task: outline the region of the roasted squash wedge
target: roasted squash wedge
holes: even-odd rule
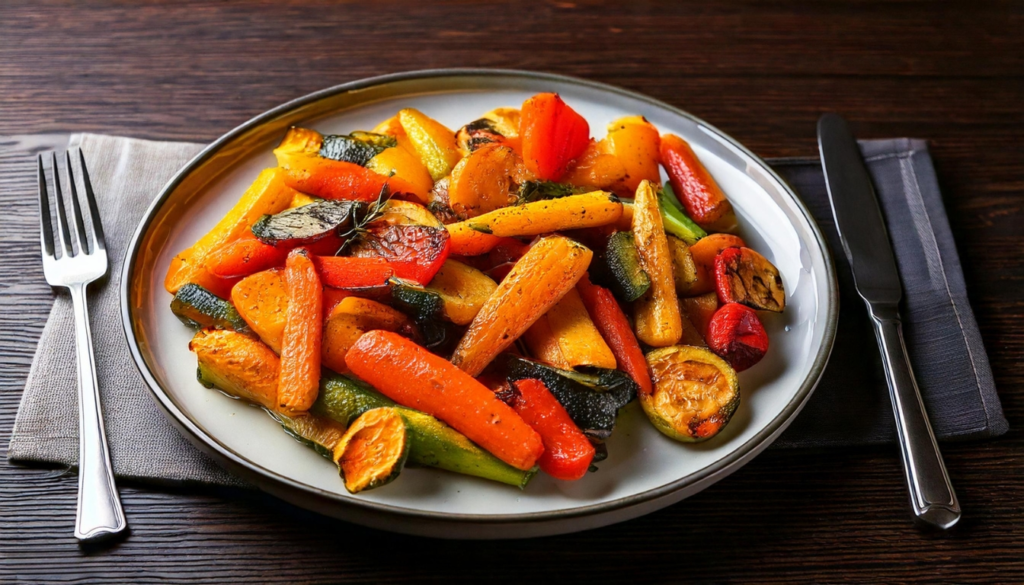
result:
[[[454,133],[442,124],[415,109],[402,109],[398,115],[398,119],[421,161],[430,173],[431,178],[435,181],[439,180],[449,174],[462,157],[458,147]]]
[[[739,382],[734,370],[727,362],[707,349],[689,346],[674,346],[652,351],[647,356],[654,385],[653,394],[640,396],[641,405],[651,421],[659,431],[673,439],[686,442],[704,441],[716,435],[728,423],[739,404],[740,398]]]
[[[251,275],[238,282],[231,290],[231,300],[238,312],[253,332],[276,353],[280,352],[284,329],[287,317],[288,301],[288,293],[282,270],[273,269]]]
[[[452,170],[448,191],[449,204],[453,211],[461,217],[471,218],[516,203],[519,187],[530,176],[519,155],[509,148],[499,144],[489,144],[478,148],[460,161]]]
[[[481,271],[462,263],[449,259],[444,264],[425,289],[439,294],[443,302],[442,312],[445,318],[458,325],[466,325],[470,323],[497,288],[497,283]]]
[[[574,289],[569,292],[531,327],[523,336],[526,344],[533,354],[545,362],[562,369],[571,369],[581,366],[589,366],[607,369],[615,369],[617,363],[614,355],[592,320],[578,292]]]
[[[607,126],[608,150],[620,161],[626,172],[621,182],[624,193],[634,193],[642,181],[646,180],[655,184],[660,182],[659,155],[660,135],[657,129],[642,116],[629,116],[614,121]]]
[[[188,347],[198,358],[198,380],[208,388],[217,388],[232,396],[244,399],[271,410],[277,410],[277,395],[280,361],[277,355],[266,345],[260,341],[234,331],[203,329],[196,333]]]

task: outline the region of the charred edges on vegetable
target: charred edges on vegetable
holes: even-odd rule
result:
[[[372,158],[384,150],[398,145],[395,137],[368,132],[354,132],[349,135],[325,135],[319,153],[321,157],[365,166]]]
[[[535,181],[531,180],[523,183],[518,190],[516,205],[520,205],[540,200],[555,199],[588,192],[593,189],[576,187],[551,181]]]

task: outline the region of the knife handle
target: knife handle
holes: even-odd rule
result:
[[[917,521],[942,529],[948,529],[957,523],[961,515],[961,510],[936,441],[907,355],[897,306],[876,306],[869,306],[877,340],[880,348],[895,416],[897,432],[912,510]]]

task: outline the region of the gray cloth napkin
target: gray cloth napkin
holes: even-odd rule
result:
[[[886,212],[906,292],[905,317],[908,348],[939,438],[978,438],[996,436],[1007,430],[984,350],[966,296],[960,266],[924,141],[897,139],[862,143]],[[144,212],[165,182],[203,146],[85,134],[72,136],[71,146],[80,146],[87,156],[112,255],[109,281],[93,289],[90,303],[105,421],[116,475],[149,481],[245,485],[225,472],[178,434],[156,406],[132,362],[123,336],[118,301],[120,271],[127,242]],[[894,439],[891,409],[877,351],[863,309],[851,285],[845,258],[836,255],[843,302],[833,359],[809,405],[775,445],[804,447],[887,442]],[[77,462],[77,406],[73,327],[69,298],[59,294],[43,331],[19,410],[9,449],[10,460],[73,465]],[[840,250],[817,160],[776,161],[777,169],[800,192],[836,250]],[[35,174],[33,154],[27,151],[16,172]],[[30,191],[34,185],[30,176],[21,183]]]

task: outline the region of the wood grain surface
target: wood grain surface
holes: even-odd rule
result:
[[[1012,431],[999,441],[944,445],[947,464],[965,512],[961,525],[947,535],[921,532],[910,523],[896,448],[766,453],[713,488],[668,509],[623,524],[574,535],[515,542],[443,542],[378,532],[319,517],[263,495],[228,490],[121,487],[132,535],[107,547],[81,549],[73,539],[76,481],[70,474],[8,465],[5,452],[20,394],[53,295],[43,280],[38,254],[35,202],[14,200],[0,175],[0,550],[0,582],[401,582],[500,581],[675,582],[1024,582],[1024,114],[1024,5],[1020,2],[763,2],[483,3],[371,2],[344,4],[317,1],[170,3],[6,1],[0,3],[0,134],[90,131],[159,139],[208,141],[273,105],[318,89],[363,77],[418,68],[476,66],[534,69],[580,76],[646,93],[703,117],[765,157],[815,155],[815,121],[825,110],[844,113],[860,138],[907,136],[929,138],[977,317]]]

